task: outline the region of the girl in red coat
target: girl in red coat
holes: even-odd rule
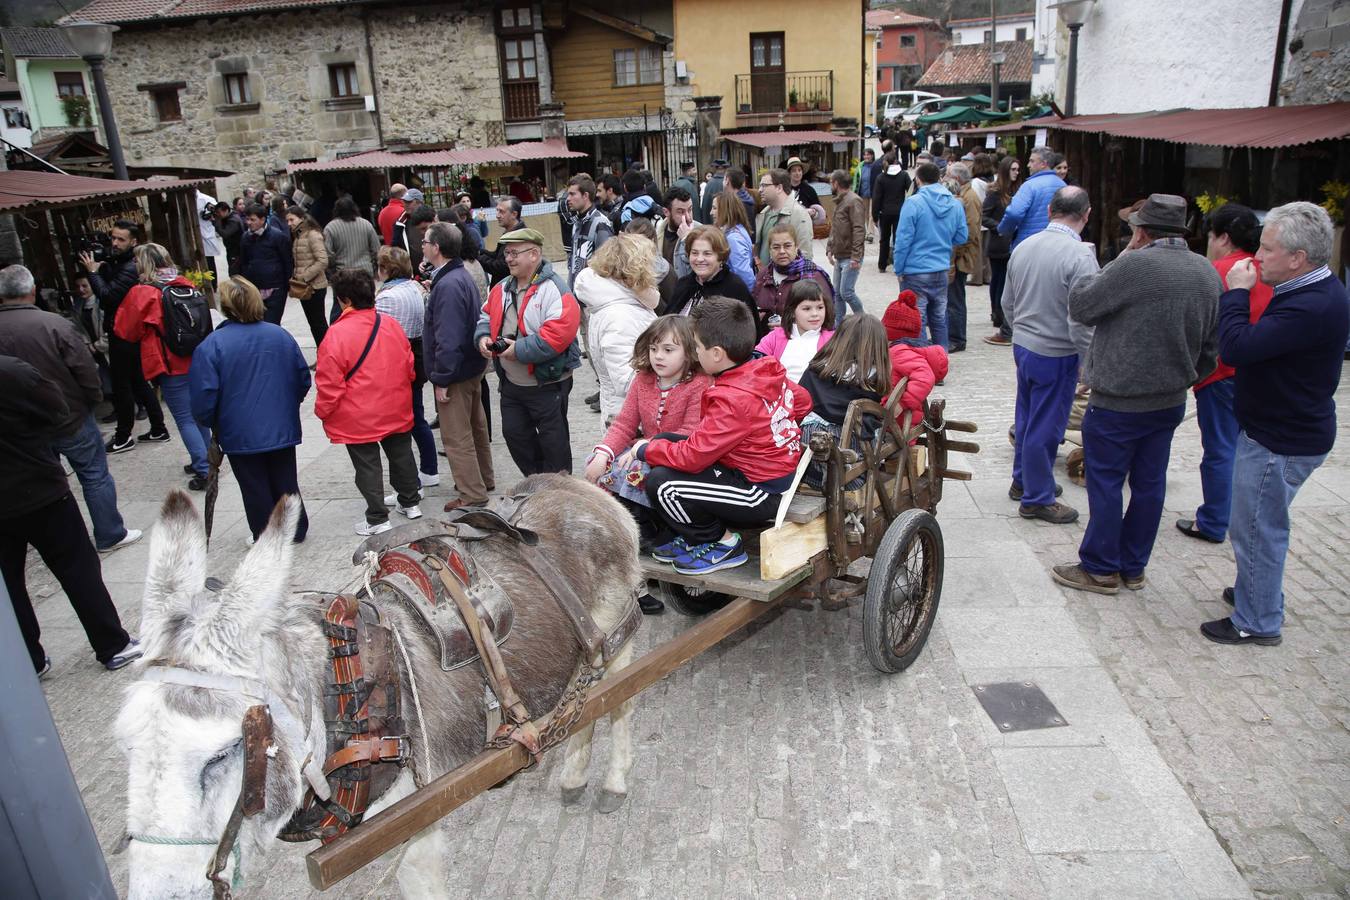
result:
[[[901,400],[901,407],[910,412],[910,423],[915,424],[922,420],[925,401],[935,385],[941,383],[948,371],[948,359],[945,349],[920,339],[921,317],[917,309],[917,294],[906,289],[887,309],[881,319],[891,343],[889,352],[892,368],[892,384],[896,384],[903,376],[909,379]]]
[[[663,433],[689,434],[700,424],[702,395],[713,381],[699,370],[694,348],[695,342],[690,318],[666,314],[649,325],[636,341],[631,366],[637,373],[629,389],[623,407],[589,459],[584,474],[588,480],[614,493],[637,520],[643,540],[649,542],[655,537],[656,527],[649,513],[650,503],[644,488],[649,465],[633,457],[632,448],[637,439]],[[639,598],[644,612],[651,614],[664,609],[659,600],[645,596]]]
[[[139,343],[144,377],[158,386],[191,459],[187,467],[192,476],[188,484],[189,489],[198,491],[206,489],[209,473],[207,448],[210,443],[210,431],[198,425],[192,416],[188,374],[192,359],[171,354],[164,344],[163,293],[168,286],[194,290],[193,284],[181,276],[164,246],[152,243],[138,245],[134,251],[139,283],[129,291],[118,308],[114,322],[114,333],[123,340]],[[166,428],[157,434],[153,429],[140,441],[167,442],[172,438]]]

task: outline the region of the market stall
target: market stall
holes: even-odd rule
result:
[[[23,264],[32,271],[41,289],[67,296],[74,293],[74,276],[84,270],[77,260],[81,251],[106,252],[108,230],[120,219],[141,224],[145,240],[162,244],[182,270],[204,270],[206,266],[200,231],[200,213],[196,205],[196,191],[215,192],[211,179],[127,181],[35,171],[0,171],[0,214],[11,214],[21,243]]]

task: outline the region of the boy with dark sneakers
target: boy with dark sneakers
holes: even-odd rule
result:
[[[692,575],[705,574],[742,565],[748,560],[740,536],[728,526],[756,524],[774,519],[783,493],[790,486],[802,452],[799,422],[811,409],[810,393],[789,379],[781,363],[771,356],[751,360],[757,334],[752,311],[740,301],[723,297],[709,297],[691,312],[699,364],[715,381],[702,397],[700,425],[689,436],[659,435],[635,445],[635,455],[653,467],[645,482],[655,518],[678,537],[653,549],[653,559],[673,563],[677,573]]]

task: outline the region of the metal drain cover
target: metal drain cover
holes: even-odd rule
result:
[[[973,685],[972,689],[983,708],[1001,732],[1008,733],[1030,730],[1068,726],[1067,722],[1054,705],[1035,683],[1030,681]]]

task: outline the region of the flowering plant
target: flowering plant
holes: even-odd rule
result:
[[[214,274],[208,269],[189,269],[181,272],[181,275],[190,282],[199,290],[204,290],[210,284],[214,282],[215,278]]]
[[[1200,195],[1196,199],[1196,203],[1200,210],[1206,215],[1228,203],[1230,199],[1223,196],[1206,192]]]
[[[1335,224],[1344,224],[1346,204],[1350,196],[1350,184],[1336,181],[1329,181],[1320,187],[1325,199],[1319,204],[1326,211]]]

